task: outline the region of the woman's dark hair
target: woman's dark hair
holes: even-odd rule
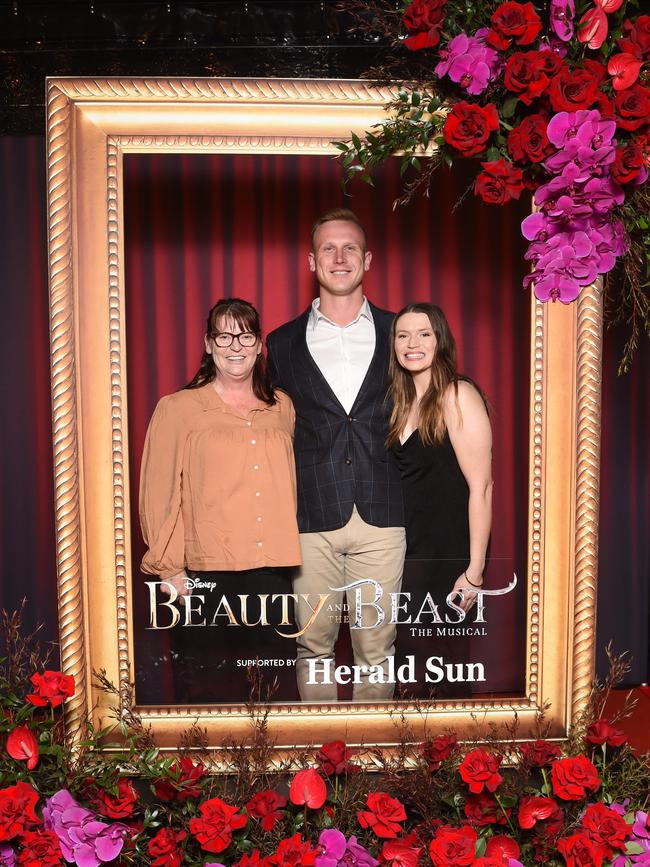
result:
[[[454,387],[457,399],[459,381],[471,381],[457,372],[455,341],[446,318],[440,307],[429,303],[419,302],[406,305],[394,318],[391,333],[390,345],[388,398],[392,404],[388,435],[386,442],[389,447],[399,442],[400,435],[404,429],[411,407],[416,399],[415,386],[411,374],[399,365],[395,351],[395,336],[399,319],[408,313],[422,313],[427,316],[436,339],[436,347],[431,366],[431,383],[420,401],[418,427],[422,441],[426,445],[441,443],[446,431],[444,416],[444,398],[450,384]],[[485,397],[480,389],[472,382],[485,402]]]
[[[244,331],[251,332],[261,338],[261,329],[259,315],[255,307],[247,301],[236,298],[220,299],[210,310],[207,318],[206,335],[210,339],[219,329],[219,322],[229,318],[233,321]],[[259,353],[252,371],[252,388],[255,395],[258,399],[269,405],[274,405],[276,400],[263,353]],[[204,350],[201,360],[199,369],[193,378],[184,388],[191,389],[197,388],[212,382],[217,378],[217,372],[213,356]]]

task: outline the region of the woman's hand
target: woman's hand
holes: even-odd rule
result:
[[[460,600],[457,604],[466,614],[474,606],[477,596],[477,591],[482,587],[483,581],[482,574],[475,578],[473,575],[471,583],[468,579],[466,573],[463,573],[456,581],[453,586],[451,593],[454,596],[460,596]]]
[[[171,597],[171,592],[170,585],[172,586],[180,598],[191,595],[192,591],[188,584],[189,578],[185,570],[183,570],[174,576],[165,579],[161,584],[161,591]]]

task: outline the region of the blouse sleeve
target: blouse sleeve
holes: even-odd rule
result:
[[[181,493],[183,454],[188,432],[181,413],[168,396],[160,400],[153,415],[146,436],[141,469],[139,510],[143,537],[148,549],[142,561],[141,567],[143,572],[160,576],[162,580],[180,573],[185,567],[184,529],[181,505]]]

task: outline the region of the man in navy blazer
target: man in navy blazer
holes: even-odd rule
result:
[[[303,701],[324,702],[337,701],[337,682],[353,682],[353,699],[368,702],[391,699],[395,685],[390,675],[389,657],[394,656],[395,626],[391,621],[391,594],[400,590],[405,548],[400,472],[385,447],[388,410],[385,400],[392,314],[370,304],[363,294],[362,280],[371,263],[365,232],[357,217],[350,210],[338,209],[321,216],[313,226],[309,267],[318,280],[319,296],[301,316],[273,331],[268,338],[268,361],[274,384],[290,394],[296,410],[295,448],[298,491],[298,514],[303,564],[294,577],[297,623],[299,627],[297,671],[298,687]],[[334,661],[334,649],[346,597],[355,668],[337,678]],[[319,599],[327,596],[327,602],[318,610]]]

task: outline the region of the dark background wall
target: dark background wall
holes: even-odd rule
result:
[[[13,2],[0,2],[0,60],[6,71],[0,79],[0,293],[2,400],[0,468],[3,496],[0,512],[0,605],[13,609],[23,596],[29,595],[28,624],[44,622],[43,639],[56,639],[56,594],[51,452],[50,447],[45,197],[44,84],[45,75],[227,75],[321,77],[357,77],[382,57],[382,42],[349,31],[349,18],[337,12],[334,3],[299,0],[290,3],[258,2],[167,3],[163,2]],[[599,563],[598,668],[605,671],[605,644],[611,639],[617,651],[629,649],[634,655],[629,683],[649,680],[648,642],[650,613],[650,406],[649,395],[650,347],[643,337],[632,372],[617,378],[616,369],[625,337],[624,327],[605,333],[603,389],[603,429],[600,554]]]

